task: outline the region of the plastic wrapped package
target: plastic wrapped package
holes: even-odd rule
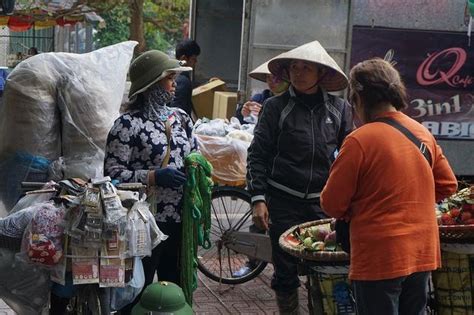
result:
[[[157,225],[152,213],[150,212],[148,203],[143,201],[138,201],[133,206],[128,215],[127,236],[128,245],[127,250],[126,257],[132,257],[137,256],[142,257],[147,256],[151,256],[152,250],[160,243],[168,238],[168,236],[162,233]]]
[[[248,142],[228,137],[216,137],[201,135],[196,135],[196,136],[200,150],[204,157],[212,164],[213,168],[212,176],[214,181],[224,185],[240,186],[245,185],[247,152],[250,142]]]
[[[18,255],[18,257],[47,268],[54,266],[59,263],[64,254],[63,249],[63,239],[65,208],[62,206],[57,206],[51,202],[47,202],[33,206],[34,213],[30,222],[24,232],[21,251]]]
[[[11,214],[4,218],[0,218],[0,235],[2,235],[13,238],[22,238],[23,235],[26,228],[30,222],[32,218],[37,207],[33,206],[21,210]]]
[[[46,191],[41,193],[34,193],[28,194],[21,198],[14,206],[10,211],[10,215],[16,212],[38,204],[46,202],[56,195],[56,192],[48,191],[47,193],[46,190],[53,189],[56,184],[53,180],[45,184],[41,189]]]
[[[23,152],[18,152],[3,159],[0,158],[0,213],[4,212],[5,214],[11,211],[12,207],[15,205],[22,193],[21,181],[25,181],[44,182],[48,179],[47,172],[49,164],[49,160]],[[0,143],[2,138],[3,134],[0,138]]]
[[[228,132],[228,128],[226,123],[224,119],[215,119],[211,120],[205,119],[199,119],[195,124],[194,128],[194,132],[197,134],[211,136],[218,136],[222,137],[226,135]]]
[[[227,134],[227,137],[234,139],[243,140],[241,141],[247,142],[251,142],[253,138],[253,135],[245,131],[241,130],[233,130]]]
[[[0,298],[6,303],[18,314],[26,315],[35,314],[39,314],[48,301],[49,297],[50,284],[48,271],[43,269],[38,268],[30,264],[20,260],[16,257],[14,252],[0,248]]]
[[[130,303],[136,298],[143,288],[145,283],[145,279],[143,265],[140,257],[134,257],[133,276],[131,280],[122,288],[110,288],[110,295],[111,311],[117,311],[124,307]]]
[[[10,180],[7,184],[4,173],[11,169],[15,169],[15,165],[4,166],[4,162],[19,152],[25,152],[35,157],[39,157],[53,161],[64,155],[65,163],[65,178],[71,174],[84,178],[90,178],[101,172],[106,138],[114,120],[118,117],[128,69],[136,42],[129,41],[107,47],[85,54],[59,53],[45,53],[34,56],[20,63],[9,75],[3,96],[3,104],[0,110],[0,191],[6,190],[8,185],[16,184]],[[85,156],[94,157],[96,162],[80,163]],[[11,206],[11,201],[5,202],[0,194],[0,201],[4,203],[4,207]],[[20,180],[25,180],[25,176]]]

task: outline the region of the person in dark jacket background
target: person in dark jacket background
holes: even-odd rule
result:
[[[176,90],[175,95],[171,103],[171,107],[175,107],[183,109],[191,118],[191,116],[193,110],[192,97],[192,92],[193,88],[191,80],[191,76],[189,72],[183,72],[177,76],[176,81]],[[177,44],[175,54],[177,60],[185,62],[185,65],[194,69],[197,63],[197,58],[200,54],[201,50],[199,46],[195,40],[187,39]]]
[[[250,72],[249,76],[254,79],[266,83],[268,88],[259,93],[253,95],[250,100],[237,106],[236,112],[236,116],[242,124],[250,123],[249,118],[253,113],[255,121],[256,120],[261,110],[262,106],[267,99],[275,95],[279,95],[286,91],[289,85],[288,82],[276,76],[272,75],[268,68],[268,61],[267,61]]]
[[[272,74],[289,80],[291,84],[287,92],[269,99],[265,102],[254,132],[254,138],[248,150],[247,171],[247,184],[252,197],[253,221],[258,227],[269,231],[272,247],[272,256],[275,270],[272,280],[272,288],[276,293],[278,306],[281,314],[298,314],[298,289],[300,285],[297,273],[297,259],[283,251],[280,247],[278,241],[281,234],[292,226],[326,217],[319,206],[319,196],[327,180],[330,167],[345,137],[353,129],[352,112],[349,104],[341,98],[328,94],[327,91],[336,91],[345,89],[348,84],[347,77],[318,41],[314,41],[277,56],[270,61],[268,67]]]

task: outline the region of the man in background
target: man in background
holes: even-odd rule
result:
[[[176,81],[176,89],[174,98],[170,105],[173,107],[177,107],[183,109],[187,114],[191,116],[193,111],[192,96],[192,89],[193,89],[191,81],[190,73],[185,73],[183,72],[177,76]],[[197,62],[197,58],[201,51],[199,45],[195,41],[190,39],[186,39],[179,43],[176,47],[175,55],[178,60],[185,62],[185,65],[193,68],[194,69]]]

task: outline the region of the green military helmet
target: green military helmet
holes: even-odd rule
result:
[[[186,71],[191,71],[192,67],[186,67],[181,65],[180,61],[169,57],[169,56],[162,52],[157,50],[150,50],[140,55],[132,62],[129,71],[129,73],[131,84],[129,95],[130,100],[134,96],[145,91],[151,86],[165,77],[169,73],[173,72],[176,73]]]
[[[184,294],[181,288],[177,285],[171,282],[166,282],[164,281],[151,284],[145,288],[138,304],[134,305],[131,315],[192,315],[192,309],[186,302]]]

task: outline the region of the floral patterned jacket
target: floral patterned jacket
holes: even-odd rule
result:
[[[192,131],[193,125],[189,116],[182,109],[160,106],[157,113],[162,119],[151,119],[145,111],[135,111],[124,114],[117,119],[108,135],[105,155],[104,170],[104,175],[123,182],[136,182],[147,183],[147,175],[149,170],[161,167],[166,154],[168,143],[165,131],[165,120],[169,119],[171,126],[171,138],[169,166],[184,172],[184,158],[193,151],[197,150],[197,143]],[[180,211],[183,188],[176,189],[157,187],[157,212],[155,217],[158,222],[181,222]]]

